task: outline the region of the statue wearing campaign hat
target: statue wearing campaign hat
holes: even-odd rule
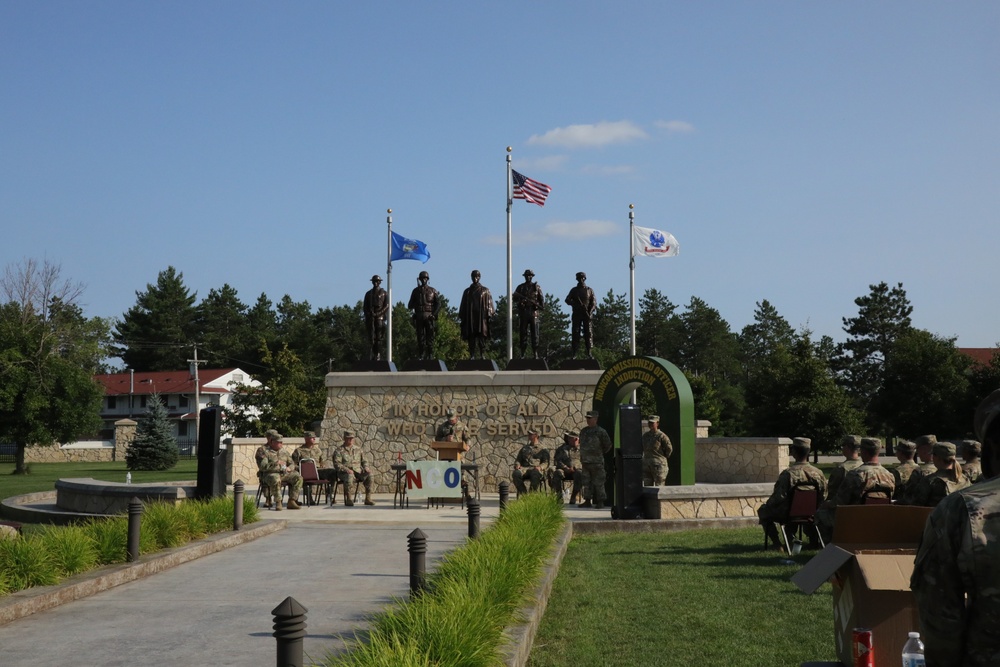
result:
[[[378,274],[371,277],[372,287],[365,295],[363,303],[363,311],[366,330],[370,342],[369,360],[381,360],[384,348],[386,321],[389,309],[388,293],[381,286],[382,279]]]
[[[593,343],[592,324],[593,314],[597,306],[595,295],[592,289],[586,285],[587,275],[583,272],[578,272],[576,276],[577,284],[569,293],[565,301],[572,309],[572,356],[576,357],[581,337],[584,339],[587,357],[592,359],[592,347]]]
[[[538,360],[539,330],[539,315],[544,306],[544,296],[542,290],[538,284],[531,280],[535,275],[531,269],[526,269],[523,274],[525,279],[515,290],[513,296],[513,301],[518,310],[519,320],[519,331],[520,357],[524,358],[529,337],[534,358]]]

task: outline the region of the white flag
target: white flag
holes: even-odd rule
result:
[[[659,230],[633,225],[633,246],[635,254],[644,256],[665,257],[675,256],[679,254],[679,245],[676,239],[670,233]]]

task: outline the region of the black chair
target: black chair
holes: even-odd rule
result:
[[[333,481],[330,484],[330,488],[328,492],[329,505],[335,505],[336,503],[337,490],[341,485],[339,473],[335,473]],[[355,487],[353,497],[353,501],[356,505],[358,499],[359,491],[361,485],[355,481]],[[346,500],[346,492],[343,494]]]
[[[801,540],[803,535],[814,536],[821,548],[826,547],[815,521],[815,514],[821,500],[817,487],[801,485],[793,487],[790,493],[788,518],[782,522],[775,522],[784,541],[787,553],[792,554],[791,544],[793,537]]]
[[[864,492],[862,496],[862,504],[867,505],[875,505],[892,504],[893,489],[882,485],[876,485]]]

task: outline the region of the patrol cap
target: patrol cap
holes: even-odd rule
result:
[[[568,431],[564,433],[564,438],[579,438],[579,433],[576,431]]]
[[[922,435],[915,438],[915,443],[918,448],[924,446],[930,445],[934,445],[937,441],[936,435]]]
[[[527,431],[528,435],[539,435],[538,429],[532,428]]]
[[[526,269],[523,274],[523,276],[528,277],[533,277],[535,276],[534,272],[530,269]]]
[[[383,281],[382,280],[380,276],[376,274],[372,276],[371,281],[373,283],[380,283]]]
[[[315,438],[317,437],[314,431],[305,431],[303,435],[304,438]]]
[[[806,437],[794,437],[793,440],[793,445],[791,446],[804,448],[808,452],[811,448],[811,439]]]
[[[348,429],[343,432],[343,437],[346,438],[354,438],[355,436],[355,431],[353,430]]]
[[[658,415],[650,415],[646,417],[646,421],[649,422],[659,422],[659,419],[660,420]]]
[[[264,434],[266,438],[270,439],[280,435],[278,431],[275,429],[269,429]]]
[[[933,445],[932,452],[933,455],[943,458],[955,458],[956,454],[956,447],[954,443],[950,442],[938,442]]]
[[[986,434],[997,415],[1000,414],[1000,388],[990,393],[979,405],[976,410],[974,417],[974,430],[976,435],[981,442],[986,440]]]
[[[853,449],[857,449],[860,446],[861,440],[860,436],[856,435],[845,435],[841,442],[841,447],[848,447]]]
[[[868,452],[878,453],[881,449],[881,441],[877,438],[867,437],[861,439],[860,444],[861,449]]]
[[[448,417],[452,417],[456,416],[456,411],[452,408],[448,408],[446,411],[445,415]]]
[[[982,447],[981,442],[974,440],[963,440],[961,444],[962,446],[962,451],[965,452],[974,453],[976,457],[981,455]]]
[[[899,440],[896,444],[894,448],[895,449],[911,455],[915,452],[916,446],[914,442],[909,440]]]
[[[577,272],[576,275],[576,279],[578,280],[582,280],[580,279],[586,280],[587,276],[584,272]]]
[[[591,411],[587,411],[585,416],[588,418],[595,418],[599,417],[599,411],[595,410],[589,410]]]
[[[283,437],[280,433],[271,437],[271,440],[275,442],[283,443]]]

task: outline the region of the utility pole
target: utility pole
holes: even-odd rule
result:
[[[197,343],[194,346],[194,358],[187,361],[192,367],[192,373],[194,381],[195,408],[195,439],[194,437],[195,446],[193,449],[194,454],[197,454],[198,439],[200,432],[200,385],[198,369],[199,365],[204,362],[198,360],[197,347]]]

